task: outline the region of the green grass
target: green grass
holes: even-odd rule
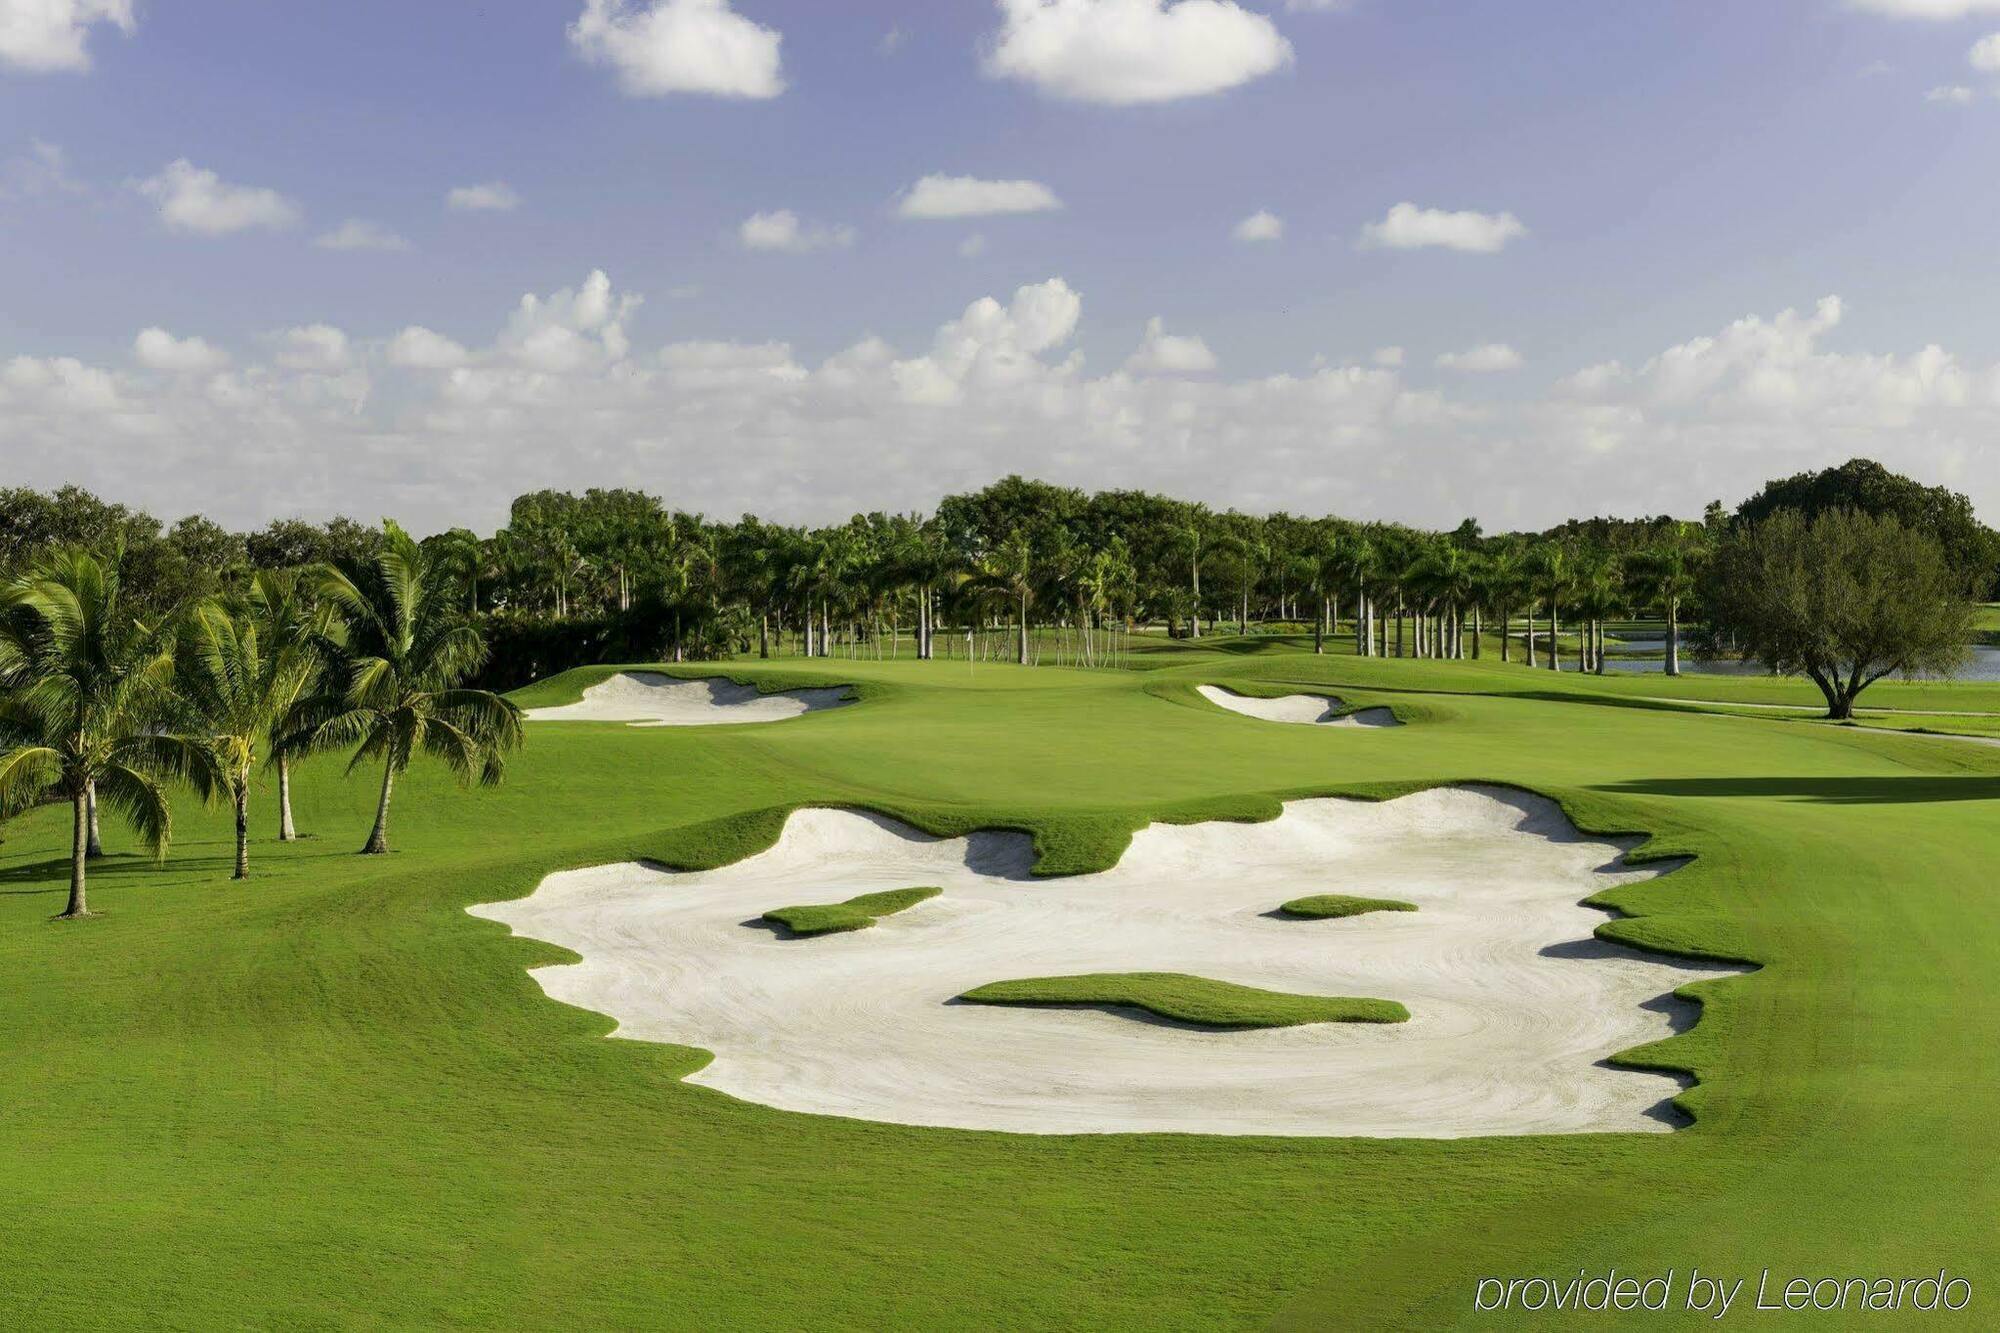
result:
[[[941,893],[939,887],[914,887],[859,895],[839,903],[782,907],[763,912],[761,919],[780,925],[795,935],[808,936],[857,930],[873,926],[880,917],[895,914]]]
[[[1482,663],[1385,661],[1205,642],[1201,651],[1159,651],[1151,671],[1064,671],[967,662],[736,662],[728,670],[769,687],[854,682],[859,703],[769,726],[649,729],[537,723],[501,788],[462,794],[430,766],[397,785],[390,857],[358,858],[377,789],[326,761],[299,773],[300,844],[275,845],[269,788],[254,798],[253,880],[230,884],[227,817],[182,803],[173,858],[156,870],[114,825],[91,891],[100,919],[61,925],[66,814],[48,809],[12,822],[0,847],[1,1307],[7,1322],[45,1327],[678,1325],[720,1327],[1490,1327],[1471,1310],[1478,1276],[1623,1272],[1934,1273],[1941,1264],[1972,1278],[1982,1315],[2000,1276],[1992,1125],[2000,1118],[2000,932],[1992,924],[2000,841],[2000,749],[1636,697],[1810,702],[1795,682],[1583,678]],[[607,1037],[611,1020],[549,1001],[527,970],[575,958],[465,914],[466,905],[527,894],[551,870],[625,860],[714,866],[771,844],[788,809],[811,802],[884,811],[939,834],[997,826],[1031,833],[1046,873],[1107,866],[1148,821],[1272,818],[1284,798],[1341,793],[1372,797],[1467,780],[1546,791],[1588,829],[1652,834],[1639,856],[1693,855],[1678,873],[1606,893],[1608,938],[1762,962],[1757,973],[1694,984],[1701,1021],[1623,1058],[1692,1072],[1678,1133],[1427,1140],[998,1135],[790,1114],[684,1082],[706,1052]],[[1193,694],[1205,682],[1287,684],[1395,708],[1416,726],[1330,735],[1311,727],[1243,727]],[[1863,701],[2000,713],[2000,687],[1881,685]]]
[[[1313,919],[1327,919],[1348,917],[1382,911],[1411,912],[1418,910],[1415,905],[1404,901],[1342,894],[1325,894],[1298,898],[1284,903],[1279,910],[1290,916]]]
[[[986,984],[963,993],[958,999],[978,1004],[1138,1009],[1178,1023],[1221,1029],[1262,1029],[1331,1022],[1395,1023],[1408,1021],[1409,1011],[1399,1002],[1380,999],[1290,994],[1179,973],[1144,972],[1091,974],[1020,979]]]

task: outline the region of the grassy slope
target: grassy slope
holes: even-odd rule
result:
[[[966,992],[957,998],[979,1004],[1136,1008],[1173,1021],[1205,1027],[1232,1029],[1273,1028],[1332,1022],[1407,1022],[1409,1011],[1399,1002],[1369,998],[1309,995],[1273,991],[1181,973],[1133,972],[1028,978],[985,984]]]
[[[1412,912],[1418,910],[1414,905],[1404,901],[1343,894],[1324,894],[1298,898],[1284,903],[1279,910],[1288,915],[1310,919],[1335,919],[1381,911]]]
[[[256,880],[230,886],[225,822],[187,811],[176,856],[159,872],[126,854],[120,833],[92,889],[104,919],[60,926],[63,820],[47,811],[15,824],[0,857],[0,1062],[3,1072],[0,1310],[41,1325],[183,1323],[913,1325],[980,1323],[1221,1325],[1469,1322],[1473,1278],[1616,1263],[1623,1271],[1929,1272],[1947,1263],[1986,1290],[2000,1277],[1992,1054],[2000,1035],[2000,945],[1989,904],[2000,835],[2000,749],[1635,703],[1609,683],[1478,667],[1311,657],[1245,644],[1134,673],[1076,673],[960,663],[787,663],[757,674],[775,684],[855,679],[863,704],[773,726],[668,729],[539,724],[503,789],[461,796],[428,769],[399,785],[393,857],[358,859],[374,785],[314,764],[298,783],[304,844],[255,846]],[[1656,833],[1648,852],[1699,854],[1686,870],[1612,895],[1632,916],[1606,933],[1764,961],[1757,975],[1702,984],[1703,1022],[1638,1055],[1698,1069],[1694,1128],[1675,1134],[1420,1141],[1005,1136],[782,1114],[676,1081],[707,1058],[693,1050],[602,1040],[610,1020],[547,1001],[523,969],[567,956],[463,914],[464,905],[527,892],[547,870],[629,858],[712,865],[769,843],[790,804],[831,801],[887,809],[942,833],[989,823],[1033,831],[1048,870],[1105,865],[1149,818],[1269,817],[1281,797],[1345,790],[1374,795],[1471,778],[1519,783],[1555,794],[1585,826]],[[1194,696],[1192,683],[1242,679],[1335,687],[1350,704],[1393,703],[1411,726],[1382,732],[1246,726]]]
[[[871,927],[882,916],[895,914],[941,893],[938,887],[916,887],[863,894],[837,903],[798,905],[773,909],[762,914],[762,919],[782,926],[794,934],[804,936],[851,931]]]

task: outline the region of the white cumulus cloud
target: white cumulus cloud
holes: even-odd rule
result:
[[[2000,31],[1983,37],[1972,46],[1968,53],[1968,62],[1974,69],[1987,73],[2000,73]]]
[[[423,370],[442,370],[453,369],[466,364],[469,358],[467,351],[461,344],[426,327],[413,325],[403,329],[390,340],[387,350],[388,359],[393,366]]]
[[[314,245],[320,248],[344,251],[377,251],[398,252],[410,250],[411,246],[407,240],[382,224],[358,218],[347,220],[334,229],[315,238]]]
[[[901,218],[930,220],[1041,212],[1061,209],[1062,203],[1048,186],[1030,179],[994,180],[932,173],[922,178],[901,195],[897,211]]]
[[[1292,63],[1293,48],[1268,17],[1228,0],[998,0],[1003,24],[988,46],[983,67],[991,77],[1021,80],[1054,97],[1117,105],[1152,103],[1221,92],[1261,77]]]
[[[1410,249],[1436,247],[1475,253],[1498,252],[1511,241],[1525,235],[1527,229],[1511,212],[1489,213],[1422,208],[1411,202],[1401,202],[1390,208],[1383,220],[1365,225],[1359,241],[1364,248]]]
[[[288,329],[278,336],[276,358],[279,365],[292,370],[319,372],[330,372],[343,369],[350,363],[349,339],[343,330],[324,322]]]
[[[828,226],[803,222],[791,209],[757,213],[744,220],[738,228],[738,240],[745,249],[799,253],[851,246],[856,238],[855,229],[847,226]]]
[[[1513,347],[1504,343],[1485,343],[1460,351],[1446,353],[1438,357],[1436,363],[1439,368],[1465,373],[1477,374],[1506,372],[1518,369],[1524,364],[1524,359]]]
[[[612,67],[625,94],[648,97],[685,93],[752,99],[773,98],[785,89],[780,57],[781,33],[733,11],[730,0],[591,0],[568,30],[570,42],[588,61]]]
[[[1935,86],[1925,93],[1925,99],[1928,103],[1962,106],[1971,104],[1975,98],[1975,90],[1964,85]]]
[[[137,183],[136,189],[156,203],[160,220],[172,230],[209,236],[223,235],[254,228],[284,228],[299,222],[302,213],[295,203],[273,189],[226,183],[214,171],[198,167],[183,157],[168,164],[160,173]]]
[[[0,65],[33,72],[82,71],[92,67],[87,41],[91,28],[103,23],[130,35],[136,28],[133,0],[0,0]]]
[[[1165,375],[1206,373],[1217,368],[1217,358],[1199,336],[1170,334],[1165,331],[1163,319],[1156,316],[1148,321],[1142,343],[1125,364],[1126,373],[1137,375]]]
[[[517,192],[505,181],[495,181],[453,188],[447,193],[447,207],[457,211],[512,211],[520,207],[521,199]]]
[[[1284,233],[1284,224],[1281,218],[1267,210],[1261,210],[1239,221],[1233,231],[1233,237],[1240,242],[1252,243],[1273,242],[1281,239]]]
[[[161,327],[144,328],[134,339],[134,353],[139,363],[149,369],[178,373],[196,374],[217,371],[227,365],[230,359],[227,353],[198,337],[177,338]]]
[[[1850,8],[1893,18],[1943,21],[1960,19],[1982,13],[2000,12],[2000,0],[1849,0]]]

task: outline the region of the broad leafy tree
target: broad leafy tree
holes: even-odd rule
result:
[[[1831,719],[1851,718],[1856,697],[1872,683],[1894,673],[1952,673],[1964,662],[1974,612],[1965,576],[1934,539],[1894,519],[1851,510],[1831,510],[1811,516],[1782,508],[1757,523],[1741,526],[1722,542],[1703,582],[1708,619],[1706,651],[1714,656],[1729,652],[1760,661],[1772,671],[1807,675],[1821,689]]]

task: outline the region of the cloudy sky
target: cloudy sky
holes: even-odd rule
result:
[[[539,486],[635,485],[711,514],[828,521],[860,508],[915,508],[1013,470],[1086,486],[1141,486],[1240,507],[1512,528],[1588,513],[1692,513],[1774,476],[1864,453],[2000,511],[2000,0],[1519,0],[518,0],[514,3],[243,4],[242,0],[0,0],[0,482],[51,486],[71,480],[170,516],[197,510],[240,525],[282,515],[397,514],[419,528],[494,525],[512,494]]]

